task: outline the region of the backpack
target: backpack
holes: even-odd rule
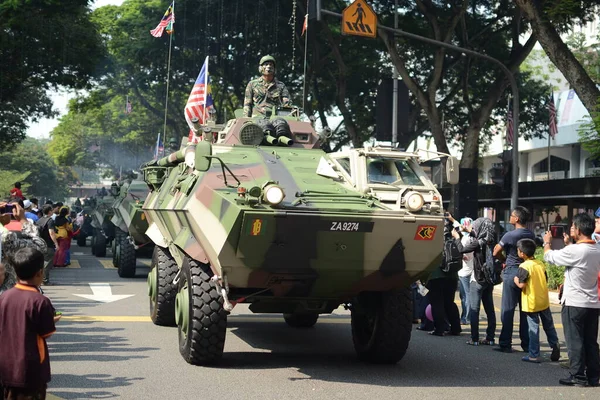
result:
[[[36,221],[35,224],[38,229],[41,238],[45,241],[48,246],[50,246],[54,247],[54,245],[49,233],[48,222],[53,218],[46,216],[45,216]]]
[[[442,271],[446,273],[450,272],[451,273],[458,272],[462,267],[462,255],[459,250],[455,241],[456,240],[449,240],[444,242],[443,254],[442,263],[440,267]]]
[[[495,245],[491,243],[480,242],[480,246],[484,257],[484,261],[480,268],[481,269],[480,273],[475,276],[479,275],[478,283],[482,279],[487,283],[492,285],[496,285],[502,283],[502,263],[498,260],[493,257],[493,249]]]

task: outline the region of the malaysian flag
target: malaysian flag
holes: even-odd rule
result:
[[[128,114],[130,114],[132,111],[132,105],[130,101],[128,100],[127,100],[125,113]]]
[[[562,108],[560,124],[568,124],[570,116],[570,112],[573,104],[575,95],[575,91],[572,89],[570,90],[569,90],[567,98],[563,110]]]
[[[307,30],[308,24],[308,14],[306,14],[304,20],[302,28],[301,36],[303,36]]]
[[[159,23],[156,28],[150,31],[151,35],[155,37],[161,37],[164,31],[166,30],[167,34],[172,34],[174,27],[175,18],[174,11],[174,1],[167,10]]]
[[[553,96],[553,92],[552,92],[550,97],[548,106],[549,114],[549,133],[551,138],[554,139],[558,132],[557,121],[556,109]]]
[[[162,141],[160,132],[159,131],[157,138],[157,140],[154,152],[154,159],[156,160],[163,155],[164,151],[164,146]]]
[[[508,114],[507,112],[506,133],[506,142],[508,146],[512,146],[513,145],[514,137],[514,123],[513,119],[512,106],[511,108],[509,104]]]
[[[210,82],[208,70],[208,56],[207,56],[199,74],[196,80],[185,107],[185,117],[188,124],[191,129],[195,129],[191,120],[195,117],[198,118],[200,124],[204,124],[206,120],[208,110],[207,109],[213,106],[212,96],[210,94]]]

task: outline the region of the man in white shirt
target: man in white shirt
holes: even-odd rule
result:
[[[544,236],[544,260],[552,264],[565,266],[563,293],[561,299],[562,309],[561,314],[570,364],[570,376],[559,380],[560,384],[574,386],[599,386],[600,364],[599,347],[597,342],[598,332],[598,320],[600,313],[600,302],[598,294],[598,276],[600,269],[600,248],[591,237],[594,232],[595,221],[587,214],[583,213],[574,216],[570,232],[571,238],[575,240],[575,244],[567,246],[561,250],[551,250],[552,234],[548,231]]]

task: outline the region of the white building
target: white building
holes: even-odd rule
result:
[[[557,179],[580,178],[600,174],[600,162],[591,159],[589,153],[583,149],[579,141],[578,131],[591,120],[589,114],[573,90],[565,90],[554,94],[557,112],[558,134],[549,142],[547,138],[527,140],[519,139],[519,151],[520,181],[537,181],[551,179]],[[495,138],[487,154],[483,158],[482,183],[491,184],[494,167],[502,163],[501,156],[505,140],[503,133]],[[548,173],[548,157],[550,153],[550,173]]]

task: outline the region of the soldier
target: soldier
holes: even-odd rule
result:
[[[245,92],[244,106],[243,113],[244,117],[260,116],[264,116],[268,110],[275,106],[281,105],[286,106],[290,106],[290,95],[285,85],[274,77],[275,73],[275,60],[272,56],[268,55],[261,58],[259,65],[259,71],[262,76],[249,82]]]

